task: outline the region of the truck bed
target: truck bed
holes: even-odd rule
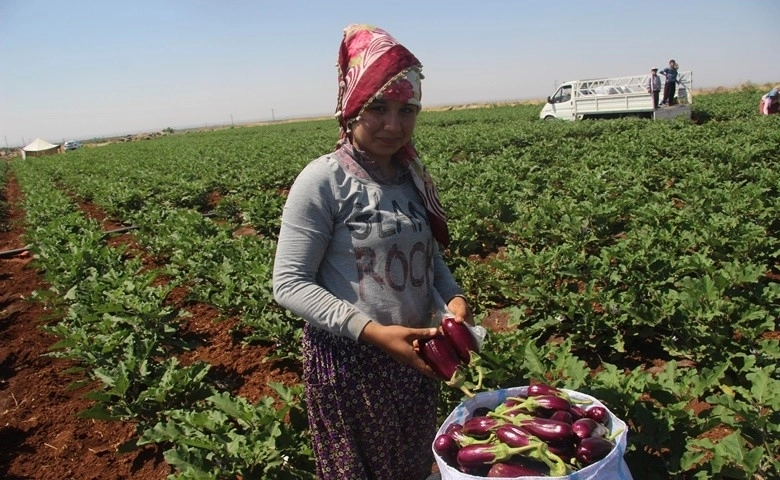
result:
[[[630,94],[592,95],[586,95],[580,96],[575,99],[577,115],[605,114],[612,113],[653,112],[652,98],[646,93],[632,93]]]

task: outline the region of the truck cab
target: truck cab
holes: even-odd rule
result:
[[[559,87],[555,93],[547,98],[547,102],[542,111],[539,117],[545,120],[561,119],[574,120],[575,111],[573,101],[573,82],[566,82]]]

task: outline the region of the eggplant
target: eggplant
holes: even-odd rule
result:
[[[495,408],[489,415],[508,418],[520,416],[526,417],[530,417],[534,416],[532,411],[526,408],[524,403],[528,398],[520,398],[510,397],[503,403]]]
[[[472,476],[481,477],[485,477],[490,469],[491,465],[484,465],[468,466],[458,465],[457,469],[461,472]]]
[[[574,420],[573,416],[570,410],[556,410],[549,418],[552,420],[560,421],[562,422],[571,424]]]
[[[533,383],[528,387],[527,394],[528,396],[549,395],[553,395],[567,397],[569,396],[566,393],[559,389],[543,383]]]
[[[487,478],[512,478],[536,476],[546,476],[550,469],[543,465],[539,468],[535,468],[519,463],[515,463],[511,461],[494,463],[487,474]]]
[[[434,451],[449,465],[456,465],[457,454],[460,448],[460,446],[453,436],[445,433],[446,434],[441,434],[434,439],[433,447]]]
[[[543,462],[548,469],[550,476],[563,476],[567,474],[568,467],[560,457],[549,450],[546,443],[537,438],[527,437],[528,442],[523,441],[520,435],[513,435],[509,437],[508,433],[516,433],[507,428],[509,423],[498,428],[496,435],[498,439],[498,430],[502,431],[501,435],[520,446],[514,447],[503,441],[491,444],[478,444],[462,446],[457,455],[457,461],[460,466],[472,466],[486,465],[503,462],[515,457]]]
[[[500,426],[505,423],[505,421],[486,416],[478,416],[476,417],[472,417],[468,419],[463,423],[463,427],[460,433],[470,436],[480,438],[485,438],[489,436]]]
[[[576,421],[577,419],[586,417],[585,409],[578,405],[572,405],[569,411],[572,415],[574,420]]]
[[[452,423],[446,427],[444,434],[445,433],[451,435],[455,433],[455,432],[459,432],[463,430],[463,425],[458,423]]]
[[[589,404],[593,401],[586,399],[576,399],[570,396],[567,392],[547,384],[538,382],[530,384],[527,390],[527,396],[552,395],[558,396],[567,400],[573,404]]]
[[[501,443],[494,444],[482,444],[468,445],[461,448],[457,454],[457,463],[462,466],[467,467],[475,467],[483,465],[489,465],[507,460],[514,455],[530,451],[539,448],[534,445],[517,448],[512,448],[505,444]]]
[[[466,364],[471,363],[472,356],[472,352],[478,353],[478,346],[475,338],[468,326],[464,323],[458,322],[452,317],[446,317],[441,321],[442,330],[444,334],[453,346],[461,361]]]
[[[493,411],[495,415],[516,416],[520,413],[523,413],[533,417],[548,416],[559,410],[570,411],[571,404],[567,399],[553,395],[539,395],[537,396],[529,396],[523,401],[510,407],[501,406]]]
[[[508,448],[500,444],[493,445],[481,444],[477,445],[468,445],[461,448],[457,454],[457,463],[462,466],[470,467],[484,465],[489,465],[502,460],[499,451],[500,448]]]
[[[510,424],[505,424],[500,426],[495,430],[495,434],[498,439],[507,445],[514,448],[528,446],[534,441],[539,441],[530,437],[527,431],[516,425]]]
[[[420,354],[425,362],[429,365],[440,378],[448,381],[455,375],[458,370],[459,364],[459,359],[453,347],[446,337],[439,333],[434,337],[420,341]]]
[[[495,409],[509,409],[518,405],[527,400],[527,396],[516,396],[512,397],[509,397],[500,405]]]
[[[607,427],[591,418],[581,418],[571,423],[573,434],[580,439],[591,437],[606,437],[609,433]]]
[[[529,419],[524,419],[515,423],[527,432],[545,442],[561,442],[570,440],[574,438],[574,434],[572,430],[572,425],[559,421],[542,418],[533,418]]]
[[[606,408],[601,406],[593,406],[584,410],[585,417],[590,418],[604,425],[607,425],[609,420],[609,414]]]
[[[543,410],[551,411],[552,412],[560,410],[569,411],[571,407],[571,404],[568,399],[554,395],[540,395],[529,397],[527,401],[524,403],[528,409],[532,411]]]
[[[569,464],[574,457],[575,459],[575,453],[576,445],[575,441],[565,441],[561,442],[547,442],[547,447],[549,451],[562,459],[565,463]]]
[[[478,407],[473,411],[472,416],[486,416],[491,410],[490,408],[486,407]]]
[[[447,385],[461,389],[469,398],[475,395],[464,386],[465,377],[460,367],[460,360],[452,345],[446,337],[440,333],[433,337],[419,341],[419,355]]]
[[[575,451],[575,458],[584,465],[590,465],[606,457],[611,451],[614,446],[612,442],[604,438],[598,437],[590,437],[580,440]]]

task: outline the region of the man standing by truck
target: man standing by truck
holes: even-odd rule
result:
[[[647,92],[651,94],[653,99],[653,109],[657,109],[659,102],[659,97],[661,85],[660,78],[657,74],[658,68],[652,68],[646,84]]]
[[[661,104],[667,106],[674,105],[675,101],[676,85],[679,66],[674,59],[669,61],[669,66],[659,72],[665,76],[664,95]]]

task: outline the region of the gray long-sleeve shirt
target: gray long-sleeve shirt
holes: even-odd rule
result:
[[[317,327],[357,340],[368,321],[414,327],[432,326],[432,288],[445,300],[462,293],[441,256],[431,231],[423,204],[410,178],[402,184],[386,185],[353,175],[344,169],[334,155],[325,155],[308,164],[299,175],[291,189],[284,208],[273,272],[274,297],[278,303]]]

